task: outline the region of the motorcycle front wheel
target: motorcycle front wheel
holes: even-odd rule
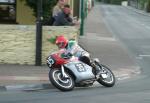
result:
[[[71,75],[68,75],[70,74],[66,72],[66,73],[68,77],[67,78],[63,77],[62,76],[61,70],[59,69],[51,69],[49,73],[49,79],[53,85],[57,88],[62,91],[69,91],[73,90],[74,86],[75,88],[75,84],[74,80]]]
[[[96,65],[97,65],[100,71],[99,72],[99,79],[97,81],[104,86],[109,87],[111,87],[115,85],[115,77],[113,73],[107,66],[100,64],[97,63]]]

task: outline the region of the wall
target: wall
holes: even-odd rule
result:
[[[57,49],[57,47],[56,46],[52,44],[47,41],[47,36],[51,36],[49,37],[53,36],[51,37],[58,35],[63,35],[67,38],[70,39],[74,39],[78,40],[78,38],[79,30],[77,28],[69,26],[67,27],[68,26],[64,27],[52,26],[51,27],[45,26],[43,29],[43,53],[42,62],[45,63],[45,59],[48,55],[49,54],[52,52],[56,51]]]
[[[34,65],[35,63],[35,42],[36,42],[35,38],[36,33],[35,32],[35,26],[29,25],[0,25],[0,60],[0,64],[25,64]],[[47,37],[50,36],[62,35],[63,34],[68,38],[73,38],[77,39],[78,33],[78,29],[77,29],[74,27],[49,27],[51,26],[43,27],[43,39],[42,58],[42,63],[45,64],[46,62],[46,57],[53,51],[57,49],[56,46],[47,41]]]

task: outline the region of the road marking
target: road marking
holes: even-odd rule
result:
[[[48,77],[44,77],[43,75],[43,77],[29,76],[0,76],[0,80],[25,80],[29,81],[32,80],[30,81],[35,80],[35,81],[38,80],[49,80]]]
[[[143,59],[143,57],[139,56],[137,56],[136,59]]]
[[[147,29],[150,29],[150,26],[146,26]]]
[[[101,40],[106,41],[116,41],[116,39],[114,38],[108,37],[104,37],[92,36],[86,36],[88,37],[84,36],[79,38],[88,39],[100,40],[103,41]]]
[[[15,75],[14,80],[48,80],[48,77],[32,77],[20,76],[16,76]]]
[[[129,77],[122,77],[117,79],[121,81],[122,80],[123,80],[131,78]]]
[[[146,25],[144,24],[140,24],[144,26]]]
[[[150,55],[139,55],[139,57],[150,57]]]
[[[150,26],[146,26],[145,24],[140,24],[143,26],[145,26],[145,28],[150,29]]]

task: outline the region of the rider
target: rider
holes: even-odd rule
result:
[[[90,59],[90,54],[78,45],[76,41],[73,39],[69,40],[65,38],[65,37],[61,35],[62,36],[58,36],[54,39],[56,40],[53,40],[56,45],[57,45],[59,49],[64,49],[67,51],[62,55],[64,58],[68,58],[72,56],[72,55],[79,58],[79,60],[89,65],[92,65],[90,64],[90,60],[89,57]]]

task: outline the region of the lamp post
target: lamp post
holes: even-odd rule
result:
[[[35,65],[37,66],[41,66],[41,62],[42,52],[41,54],[42,48],[42,0],[37,0],[37,14],[36,29],[36,50]]]
[[[137,10],[139,6],[138,7],[139,1],[137,0]]]
[[[81,20],[80,31],[80,35],[83,36],[84,34],[84,17],[85,19],[84,10],[84,0],[81,0]]]

